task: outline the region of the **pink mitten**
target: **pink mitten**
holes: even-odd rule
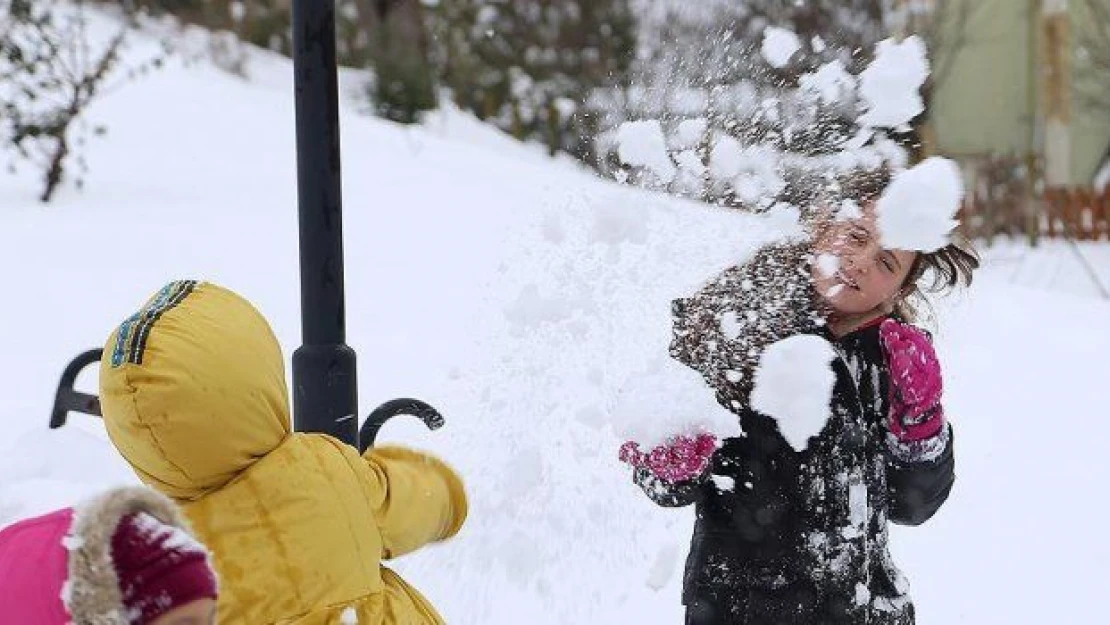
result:
[[[638,443],[629,440],[621,446],[619,456],[620,460],[637,468],[644,468],[662,480],[671,483],[690,481],[698,477],[708,469],[710,460],[718,445],[717,437],[708,433],[702,433],[695,437],[681,435],[669,438],[664,444],[655,447],[646,453],[641,450]]]
[[[928,335],[915,326],[888,319],[880,325],[880,338],[886,354],[890,377],[890,407],[889,424],[891,432],[899,441],[905,443],[923,440],[936,435],[944,427],[944,415],[940,403],[942,392],[942,381],[939,362]]]

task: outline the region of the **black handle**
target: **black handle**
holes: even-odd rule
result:
[[[83,369],[89,365],[100,361],[103,349],[96,348],[86,351],[75,358],[64,370],[60,380],[54,403],[49,425],[50,429],[57,429],[65,425],[69,411],[74,411],[99,417],[101,416],[101,408],[98,396],[77,391],[74,386],[77,377]]]
[[[374,444],[379,431],[386,421],[395,416],[405,414],[420,418],[430,430],[440,429],[445,423],[445,419],[434,407],[422,401],[409,398],[400,398],[386,402],[370,413],[359,432],[359,450],[363,453]]]

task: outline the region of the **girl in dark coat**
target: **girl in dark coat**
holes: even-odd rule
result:
[[[857,625],[912,625],[915,616],[906,581],[892,562],[887,546],[888,522],[917,526],[932,516],[946,499],[954,481],[953,436],[942,407],[940,369],[928,335],[914,326],[907,298],[918,294],[919,283],[931,274],[937,287],[969,282],[978,258],[953,244],[930,253],[884,249],[879,242],[873,204],[856,219],[826,222],[813,243],[767,247],[742,266],[730,268],[692,297],[675,301],[672,357],[699,371],[715,390],[719,402],[738,416],[743,434],[718,443],[712,435],[680,436],[644,453],[634,441],[622,446],[621,459],[635,467],[635,480],[652,500],[665,507],[696,505],[696,523],[685,573],[683,595],[688,625],[812,625],[838,623]],[[831,365],[836,376],[828,421],[802,450],[793,449],[772,418],[751,408],[751,396],[758,362],[768,345],[802,333],[828,339],[837,354]]]

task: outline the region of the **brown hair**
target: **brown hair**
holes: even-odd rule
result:
[[[980,267],[980,258],[967,239],[960,238],[935,251],[926,253],[918,253],[903,284],[899,301],[895,304],[893,312],[906,322],[914,322],[919,320],[921,308],[919,304],[929,305],[924,293],[947,293],[960,286],[970,286],[973,279],[973,272]]]

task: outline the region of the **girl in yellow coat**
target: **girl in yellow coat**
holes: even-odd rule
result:
[[[212,550],[221,585],[218,608],[220,625],[316,625],[350,623],[365,625],[442,623],[442,619],[423,596],[380,562],[456,535],[466,518],[467,501],[461,480],[448,466],[433,457],[397,447],[377,447],[360,456],[355,449],[326,435],[291,432],[283,356],[268,323],[255,308],[234,293],[211,284],[186,281],[169,284],[109,337],[100,373],[102,412],[111,439],[142,480],[178,502],[202,541]]]

